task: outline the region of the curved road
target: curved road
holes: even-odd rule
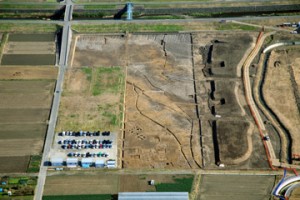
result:
[[[266,129],[260,114],[253,98],[252,93],[252,89],[249,72],[249,68],[252,62],[256,56],[260,51],[262,45],[266,37],[270,36],[270,35],[274,34],[274,32],[270,32],[270,33],[265,34],[260,37],[262,35],[260,35],[254,48],[246,60],[243,67],[243,79],[246,99],[251,111],[251,113],[254,118],[259,130],[260,134],[262,138],[266,135],[267,135]],[[276,166],[279,161],[276,157],[273,147],[270,141],[271,140],[264,140],[264,144],[266,148],[268,159],[270,163],[270,167],[272,167],[272,163],[276,162]]]

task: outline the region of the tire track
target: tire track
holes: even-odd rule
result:
[[[140,114],[148,119],[154,123],[158,125],[169,132],[175,139],[180,147],[181,154],[182,154],[187,163],[192,170],[192,167],[187,158],[187,157],[184,152],[182,148],[182,145],[180,141],[174,133],[168,128],[156,121],[151,118],[143,113],[139,108],[138,105],[139,96],[140,96],[139,92],[136,90],[138,89],[142,91],[144,90],[142,90],[134,84],[129,82],[127,83],[130,84],[133,86],[133,89],[136,94],[135,106],[137,110]]]

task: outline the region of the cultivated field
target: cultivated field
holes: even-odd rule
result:
[[[55,175],[47,176],[44,192],[44,196],[59,195],[70,195],[93,194],[116,194],[119,192],[130,192],[163,191],[167,191],[171,190],[176,191],[190,191],[193,181],[193,175],[167,175],[163,174],[157,175],[125,175],[107,174],[103,174],[99,175],[99,173],[87,172],[86,174],[70,175]],[[155,186],[151,186],[148,182],[151,180],[155,180]]]
[[[230,200],[251,200],[253,199],[258,200],[262,200],[271,199],[271,191],[274,185],[275,181],[275,176],[262,176],[240,175],[203,175],[201,178],[200,189],[199,193],[198,200]]]
[[[266,67],[265,81],[263,87],[263,94],[267,104],[273,111],[288,130],[292,138],[292,154],[300,154],[299,134],[300,126],[300,95],[299,90],[300,82],[299,78],[300,74],[299,66],[300,68],[300,61],[298,57],[300,50],[299,48],[293,48],[285,50],[278,50],[272,51]]]
[[[38,65],[54,65],[56,57],[55,52],[56,54],[56,47],[54,42],[55,36],[54,34],[9,34],[7,43],[4,46],[2,58],[1,65]]]
[[[0,157],[1,162],[0,163],[0,173],[5,173],[22,172],[26,172],[30,158],[30,156],[3,156],[5,157]]]
[[[0,168],[0,173],[26,172],[30,161],[31,156],[41,154],[47,126],[47,121],[49,117],[53,94],[58,70],[53,67],[40,66],[32,67],[27,65],[45,64],[45,59],[51,58],[54,65],[55,51],[54,34],[9,34],[6,43],[2,44],[4,46],[0,69],[0,110],[1,114],[0,119],[0,155],[1,159]],[[2,66],[6,64],[12,64],[9,66]]]
[[[33,73],[33,77],[38,78],[35,80],[31,79],[23,80],[1,80],[0,83],[1,92],[0,109],[1,114],[0,119],[0,128],[1,126],[0,134],[1,138],[0,143],[0,155],[3,159],[1,160],[8,160],[7,163],[13,165],[17,165],[11,161],[17,159],[21,167],[17,167],[12,166],[10,172],[22,172],[26,171],[30,155],[36,155],[40,154],[43,146],[46,131],[47,119],[49,118],[51,102],[55,84],[54,80],[56,77],[53,72],[52,80],[39,80],[38,72]],[[7,172],[7,166],[5,167],[0,167],[0,172]],[[1,71],[7,67],[0,67]],[[25,79],[30,77],[25,75]],[[17,71],[23,71],[17,69]]]

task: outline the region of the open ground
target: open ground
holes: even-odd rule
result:
[[[300,82],[299,78],[300,74],[300,61],[298,57],[300,50],[299,48],[281,48],[271,52],[269,57],[267,61],[264,84],[262,89],[265,100],[267,104],[278,118],[283,124],[288,131],[291,136],[292,140],[292,154],[300,155],[299,135],[300,123],[300,101],[299,97],[300,95],[299,90]],[[294,158],[299,156],[293,156]]]
[[[209,168],[215,168],[217,163],[217,165],[224,164],[226,168],[243,168],[247,169],[252,168],[268,168],[265,155],[264,149],[252,117],[248,108],[244,95],[244,91],[241,76],[242,65],[253,46],[256,34],[249,32],[231,34],[231,33],[222,34],[216,33],[208,33],[194,34],[193,41],[193,51],[195,66],[195,76],[198,78],[196,82],[201,120],[201,127],[203,150],[203,157],[204,167]]]

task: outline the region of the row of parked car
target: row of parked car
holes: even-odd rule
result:
[[[108,157],[109,155],[109,154],[102,152],[96,153],[92,153],[88,152],[84,153],[75,152],[71,152],[66,155],[69,157]]]
[[[96,140],[98,139],[90,140],[85,140],[87,139],[82,140],[78,140],[72,139],[74,140],[68,139],[64,140],[62,140],[58,141],[58,144],[73,144],[71,145],[76,144],[80,145],[83,144],[112,144],[113,141],[111,140]]]
[[[92,132],[88,131],[81,131],[77,132],[69,131],[63,131],[57,134],[60,136],[73,136],[78,137],[95,136],[101,136],[99,135],[106,136],[110,136],[110,131],[102,131],[104,132],[96,131]]]
[[[112,145],[110,144],[68,144],[66,145],[61,145],[61,148],[64,149],[79,149],[77,150],[84,149],[103,149],[112,148]]]

